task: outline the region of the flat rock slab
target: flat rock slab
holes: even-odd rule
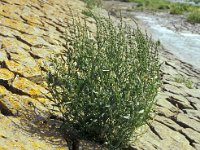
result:
[[[0,49],[0,62],[2,62],[8,59],[7,56],[6,52],[4,50]]]
[[[151,129],[148,130],[142,137],[138,139],[138,144],[135,145],[139,147],[137,149],[151,150],[155,149],[162,150],[180,150],[178,149],[187,150],[194,150],[194,149],[190,144],[188,140],[186,139],[184,135],[174,130],[172,130],[168,127],[156,121],[154,121],[152,125]]]
[[[12,71],[13,72],[17,73],[24,76],[25,77],[30,77],[37,76],[41,75],[41,71],[39,67],[37,65],[35,66],[30,67],[26,65],[18,63],[15,61],[11,60],[7,60],[6,62],[5,60],[5,63],[8,69]]]
[[[14,73],[5,68],[0,68],[0,80],[6,81],[10,80],[14,78]]]
[[[44,97],[46,93],[47,95],[48,93],[48,91],[44,88],[41,86],[36,84],[25,78],[20,77],[16,77],[13,82],[12,84],[12,88],[13,87],[18,90],[24,93],[25,94],[29,95],[33,97]]]
[[[4,86],[0,85],[0,96],[9,94],[10,93]]]
[[[183,129],[182,132],[184,135],[192,141],[194,141],[196,144],[200,144],[200,133],[195,131],[190,128],[185,128],[187,129]]]
[[[61,0],[57,1],[53,0],[1,0],[0,3],[0,123],[0,150],[68,150],[66,141],[63,138],[54,128],[47,128],[43,130],[44,123],[40,122],[38,118],[46,118],[45,122],[49,120],[52,122],[53,127],[56,121],[48,118],[50,114],[49,109],[52,109],[52,102],[44,96],[50,93],[46,90],[47,85],[45,81],[45,74],[50,64],[49,57],[60,53],[66,48],[62,46],[65,44],[64,33],[71,15],[70,8],[78,15],[82,16],[82,12],[85,8],[85,4],[77,0]],[[28,117],[37,115],[37,118]]]
[[[199,122],[193,119],[190,119],[187,115],[183,114],[178,114],[177,117],[177,121],[179,124],[183,124],[183,126],[189,127],[197,132],[199,132],[200,134],[200,129]]]
[[[46,131],[41,129],[43,128],[41,126],[37,131],[36,128],[27,128],[23,127],[22,121],[20,122],[17,118],[11,117],[6,117],[0,114],[0,123],[1,121],[0,128],[1,128],[0,133],[0,149],[3,150],[11,150],[9,149],[16,150],[68,150],[66,142],[62,139],[60,135],[55,135],[58,133],[50,131],[48,132],[52,134],[44,133],[40,133],[40,131]],[[53,133],[55,134],[53,137]]]

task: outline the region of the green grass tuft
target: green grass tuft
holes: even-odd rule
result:
[[[175,82],[184,84],[184,85],[190,89],[194,88],[193,87],[193,82],[189,79],[181,75],[177,75],[174,79]]]
[[[170,7],[170,14],[178,15],[183,14],[183,13],[188,11],[191,6],[187,4],[177,3],[173,3],[175,4],[171,4]]]

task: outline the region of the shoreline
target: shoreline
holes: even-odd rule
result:
[[[110,1],[104,1],[103,8],[110,12],[111,16],[118,18],[120,18],[120,14],[119,11],[121,11],[121,14],[124,19],[124,22],[126,22],[130,25],[132,26],[133,23],[133,29],[135,26],[135,22],[136,21],[139,27],[143,32],[148,34],[151,37],[153,37],[151,29],[150,29],[148,24],[134,16],[136,14],[141,12],[133,12],[133,14],[129,14],[132,12],[129,9],[133,6],[128,4],[130,3],[128,2]],[[171,21],[167,24],[166,28],[170,28],[171,29],[175,32],[191,33],[195,34],[200,35],[200,24],[191,24],[186,22],[185,19],[186,19],[185,16],[182,15],[180,16],[168,14],[166,16],[166,12],[161,12],[161,15],[157,14],[160,12],[142,12],[141,13],[149,15],[155,15],[155,17],[163,16],[164,18],[172,20],[174,16],[177,23],[178,22],[181,24],[174,28],[171,26],[176,26],[173,24],[175,23]],[[183,63],[188,65],[193,70],[200,73],[200,68],[198,68],[193,65],[185,60],[181,59],[180,56],[178,56],[172,52],[167,47],[163,46],[162,45],[162,49],[168,53],[169,53],[179,60]],[[158,39],[153,38],[153,40],[157,41]],[[186,28],[185,26],[190,26]],[[133,19],[136,20],[134,22]],[[105,13],[104,16],[106,16]],[[113,19],[116,20],[118,19]]]
[[[200,69],[196,69],[195,67],[190,64],[179,59],[177,56],[161,46],[159,50],[159,56],[161,64],[161,70],[162,86],[156,98],[157,102],[155,108],[157,114],[153,122],[149,125],[146,126],[147,130],[132,146],[137,150],[170,150],[174,149],[189,150],[200,150],[200,128],[198,128],[200,125]],[[151,31],[138,19],[136,19],[140,28],[149,35],[151,35]],[[192,87],[188,86],[186,82],[177,82],[176,80],[183,77],[185,81],[192,82]],[[114,5],[105,6],[112,11],[118,9],[115,9],[121,5],[117,2],[118,3],[116,7]],[[127,17],[125,18],[125,22],[131,23],[135,22]],[[122,7],[124,11],[123,17],[126,16],[126,6]],[[113,13],[111,14],[117,15],[117,12]],[[129,7],[131,6],[123,2]]]

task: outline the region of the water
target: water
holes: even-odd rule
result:
[[[157,40],[161,40],[160,41],[165,48],[178,57],[183,61],[188,63],[192,65],[196,68],[200,69],[200,35],[198,34],[194,34],[190,32],[177,32],[170,29],[164,26],[163,26],[162,22],[166,22],[167,20],[163,18],[159,18],[160,20],[158,21],[155,16],[140,13],[135,15],[136,17],[146,24],[149,30],[152,35],[153,39]]]
[[[196,4],[194,0],[169,0],[167,1],[173,2],[186,3],[194,5],[200,5],[200,2],[196,2]]]

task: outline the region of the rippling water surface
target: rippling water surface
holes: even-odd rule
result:
[[[153,15],[148,15],[140,13],[141,14],[136,14],[135,16],[147,25],[148,28],[154,39],[157,40],[159,39],[164,47],[181,59],[181,60],[186,62],[192,65],[196,68],[200,69],[200,34],[195,34],[188,32],[177,32],[170,29],[162,25],[161,21],[165,22],[168,20],[160,18],[159,22]]]

